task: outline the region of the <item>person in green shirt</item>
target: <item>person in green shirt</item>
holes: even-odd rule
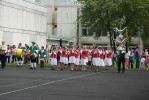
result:
[[[38,53],[39,53],[40,61],[40,68],[43,68],[44,66],[45,59],[46,55],[46,50],[45,52],[44,46],[42,46]]]
[[[31,65],[30,69],[35,69],[37,64],[36,65],[38,51],[38,47],[37,47],[35,42],[32,42],[32,46],[30,46],[29,50],[30,48],[30,52],[31,56],[30,54],[31,61]]]

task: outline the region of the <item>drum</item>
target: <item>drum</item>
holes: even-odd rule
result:
[[[44,58],[40,58],[40,62],[44,62],[46,60]]]
[[[22,49],[17,49],[16,51],[16,55],[18,58],[22,57]]]
[[[33,59],[37,58],[37,56],[38,56],[36,52],[33,52],[31,55],[32,60]]]

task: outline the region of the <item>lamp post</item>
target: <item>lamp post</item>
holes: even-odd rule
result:
[[[120,20],[116,20],[116,24],[117,22],[120,26],[119,30],[116,26],[116,28],[114,28],[114,47],[116,45],[116,41],[117,42],[120,44],[125,42],[126,40],[126,52],[128,52],[128,44],[127,40],[128,38],[128,34],[127,27],[124,27],[122,30],[122,25],[124,24],[126,20],[124,19],[126,19],[124,15]],[[124,31],[126,31],[126,34],[124,34]],[[115,51],[116,53],[116,50]]]

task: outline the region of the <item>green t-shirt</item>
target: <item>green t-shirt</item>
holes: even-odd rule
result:
[[[39,50],[40,49],[36,46],[30,46],[29,50],[30,48],[30,51],[31,55],[35,50]]]
[[[40,58],[44,58],[46,54],[46,51],[44,50],[39,50],[39,52]]]

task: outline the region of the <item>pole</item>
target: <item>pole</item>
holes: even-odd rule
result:
[[[126,53],[128,53],[128,32],[126,28],[126,39],[127,37],[126,44]]]
[[[60,47],[62,47],[62,39],[60,39]]]
[[[116,54],[116,40],[115,42],[116,38],[116,31],[114,29],[114,54]]]

